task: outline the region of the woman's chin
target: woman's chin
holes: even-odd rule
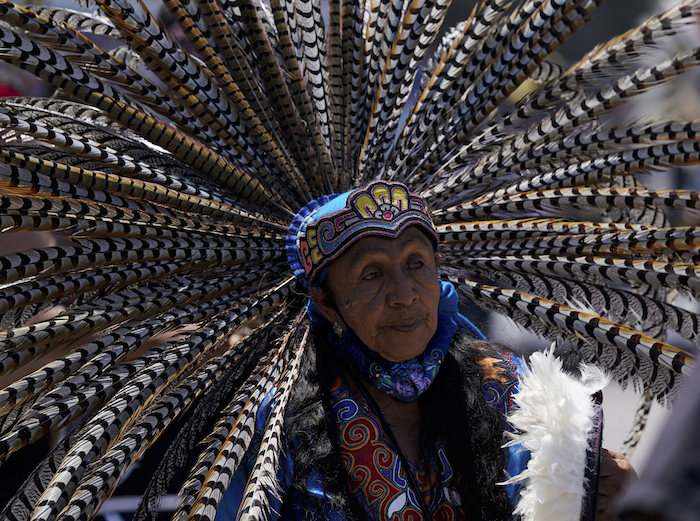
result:
[[[424,352],[430,337],[426,335],[420,335],[416,339],[416,334],[417,327],[410,331],[405,331],[394,330],[391,335],[388,335],[384,342],[375,346],[369,346],[371,350],[376,352],[385,359],[391,362],[403,362],[419,356]]]

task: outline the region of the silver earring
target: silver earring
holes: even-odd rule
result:
[[[333,324],[332,329],[334,334],[339,337],[343,337],[342,336],[344,332],[339,322],[335,321]]]

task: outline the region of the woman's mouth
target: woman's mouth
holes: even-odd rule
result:
[[[399,324],[395,324],[390,326],[391,329],[401,332],[410,332],[417,328],[420,322],[421,321],[417,319],[409,322],[403,322]]]

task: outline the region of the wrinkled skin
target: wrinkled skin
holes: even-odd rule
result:
[[[330,265],[326,281],[331,297],[319,288],[313,288],[311,295],[314,302],[332,323],[337,322],[344,329],[350,327],[363,343],[389,361],[403,361],[421,355],[437,328],[437,315],[440,293],[438,274],[439,260],[428,237],[416,227],[409,227],[395,239],[376,237],[366,237],[360,240]]]

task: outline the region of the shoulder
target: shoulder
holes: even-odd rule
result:
[[[454,347],[457,354],[456,358],[463,364],[470,360],[476,363],[482,373],[482,393],[487,403],[504,415],[509,413],[512,408],[514,395],[518,392],[520,383],[524,374],[524,361],[516,354],[502,347],[497,346],[488,342],[457,335],[454,342]]]

